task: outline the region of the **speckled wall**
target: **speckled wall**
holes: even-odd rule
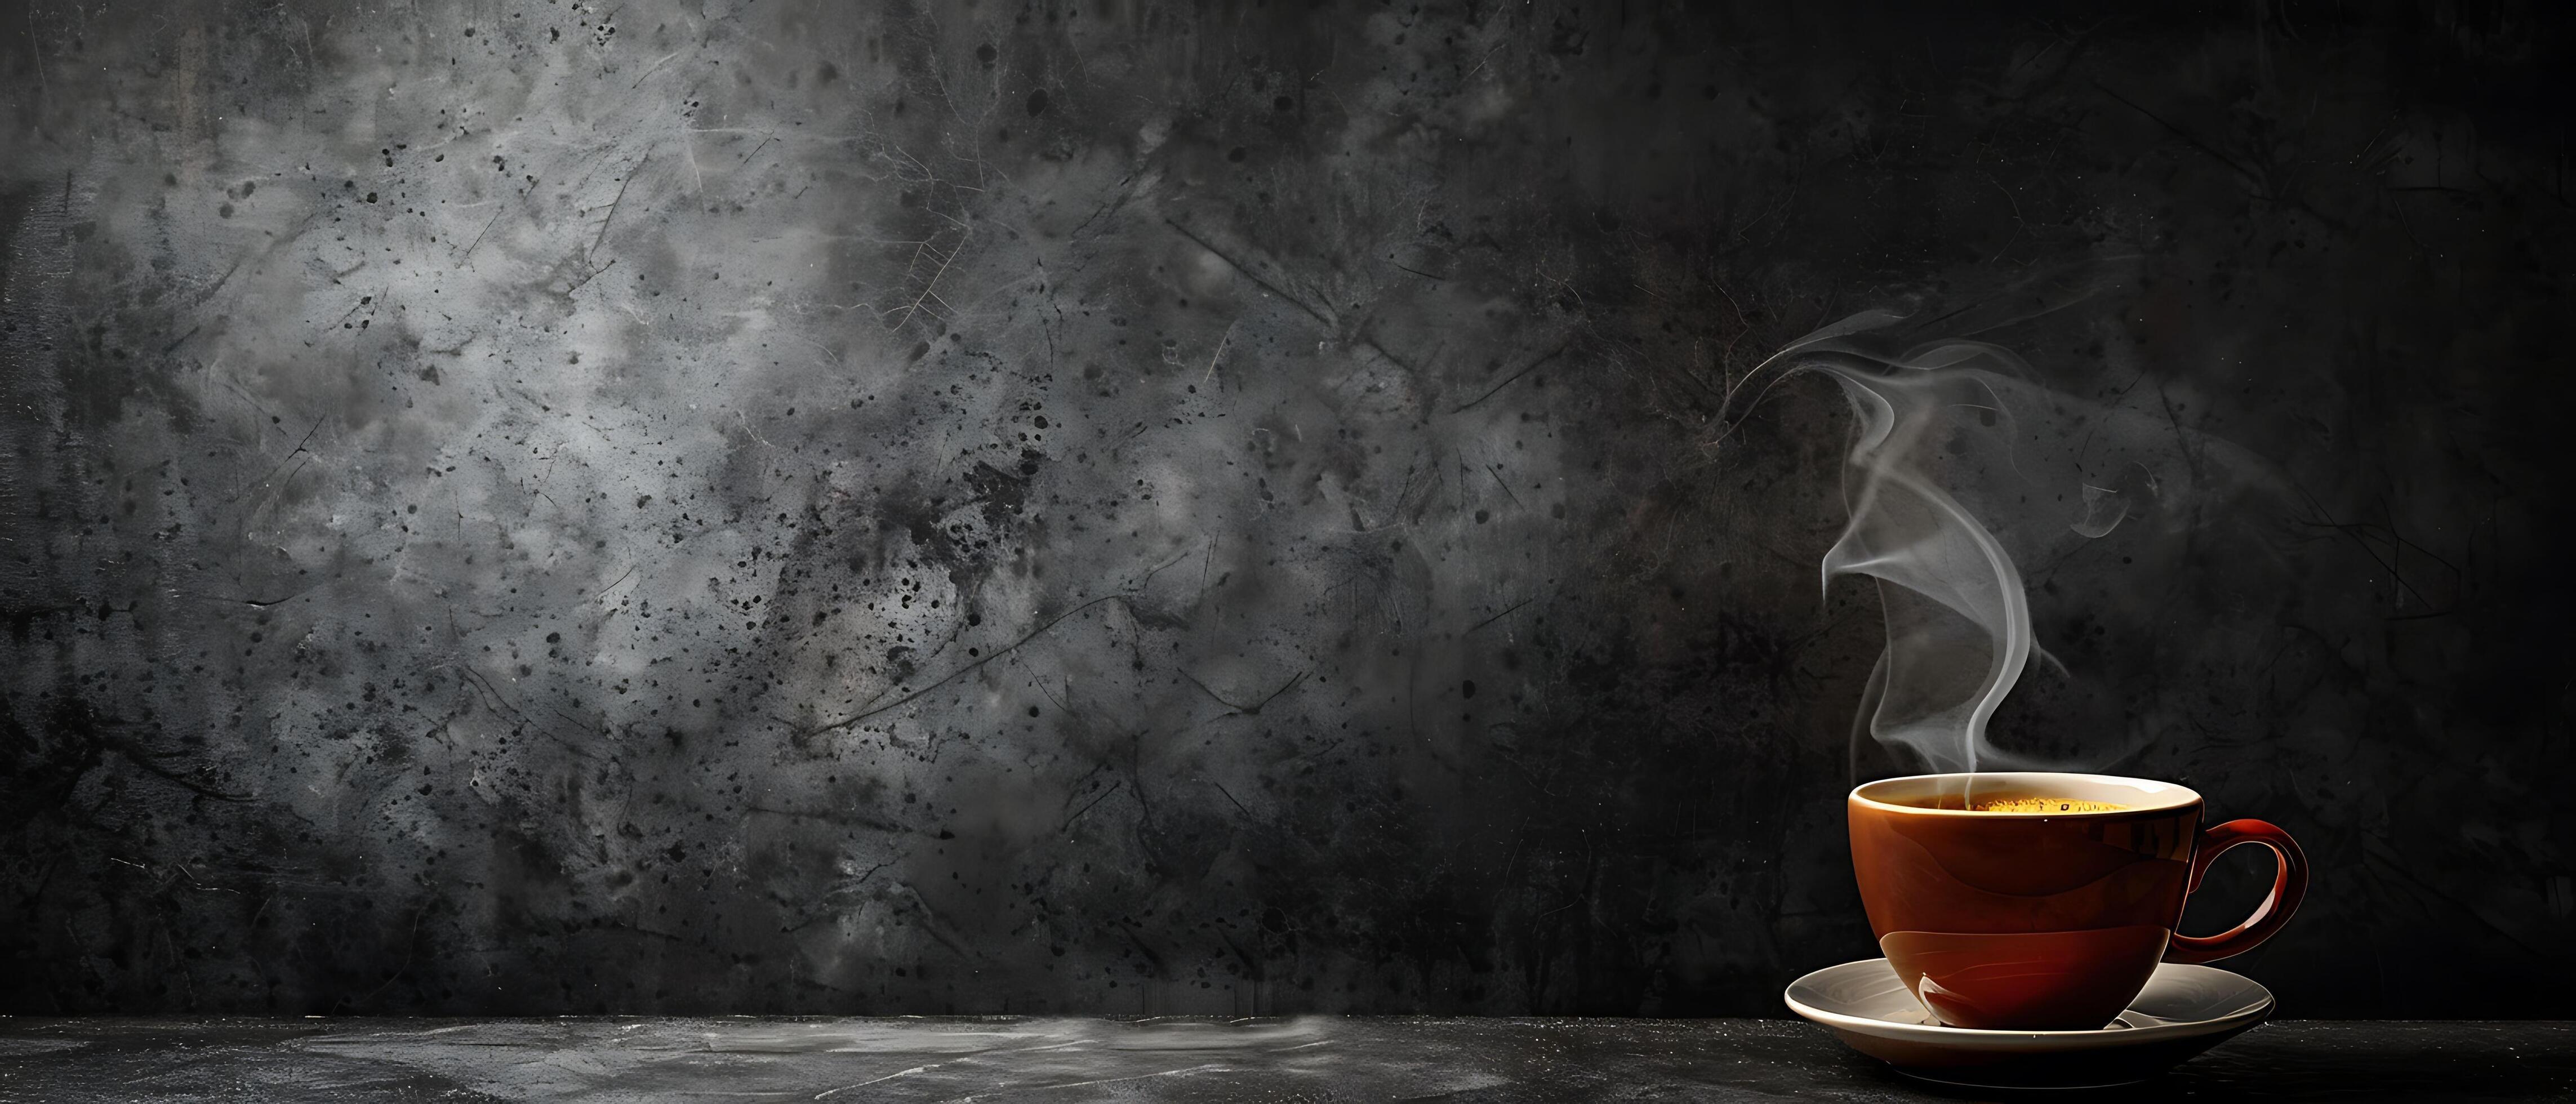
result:
[[[1927,18],[1841,4],[474,3],[37,3],[1,17],[0,296],[0,1006],[12,1011],[1397,1012],[1773,1013],[1787,977],[1872,951],[1843,850],[1842,791],[1904,761],[1850,732],[1882,630],[1871,590],[1818,577],[1840,525],[1848,413],[1829,382],[1793,377],[1723,429],[1724,398],[1771,349],[1858,309],[1903,309],[1916,332],[2009,345],[2057,392],[2167,430],[2161,516],[2023,563],[2050,656],[1997,721],[1997,743],[2200,787],[2219,816],[2268,816],[2304,840],[2319,873],[2299,921],[2237,967],[2275,987],[2288,1015],[2563,1015],[2576,901],[2564,475],[2571,210],[2564,21],[2546,4],[2241,4]],[[2251,907],[2258,863],[2230,861],[2191,920],[2209,931]]]

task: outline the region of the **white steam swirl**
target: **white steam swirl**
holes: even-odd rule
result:
[[[2016,415],[2015,407],[2060,402],[2028,381],[2028,365],[2000,345],[1947,339],[1892,352],[1871,339],[1901,316],[1877,310],[1858,314],[1793,342],[1759,366],[1735,392],[1759,394],[1789,375],[1813,370],[1835,379],[1859,420],[1847,460],[1847,525],[1822,560],[1823,583],[1850,574],[1876,579],[1887,637],[1855,721],[1880,741],[1909,747],[1940,772],[2024,762],[1987,742],[1986,727],[2037,651],[2024,581],[1996,528],[2034,514],[2027,504],[2082,491],[2082,516],[2046,528],[2096,538],[2115,527],[2129,509],[2117,491],[2071,479],[2060,489],[2016,459],[2016,446],[2040,440]]]

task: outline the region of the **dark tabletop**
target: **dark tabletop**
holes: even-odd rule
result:
[[[1973,1099],[1992,1094],[1934,1092],[1844,1049],[1820,1029],[1794,1020],[1335,1018],[1225,1019],[937,1018],[590,1018],[541,1020],[0,1018],[0,1101],[946,1100],[1073,1102],[1099,1100],[1348,1101],[1765,1100],[1787,1096],[1846,1101]],[[2262,1026],[2142,1087],[2081,1094],[2092,1100],[2576,1100],[2576,1022],[2283,1022]]]

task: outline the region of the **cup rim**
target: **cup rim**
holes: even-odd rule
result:
[[[1911,815],[1965,817],[1992,819],[2109,818],[2177,810],[2204,801],[2196,791],[2176,783],[2127,777],[2070,772],[2026,771],[1978,771],[1933,773],[1874,780],[1852,788],[1848,802],[1882,812]],[[2147,804],[2125,803],[2126,807],[2112,810],[2005,812],[1976,812],[1964,809],[1929,808],[1879,800],[1863,793],[1874,788],[1963,779],[2010,780],[2026,784],[2045,784],[2050,780],[2061,780],[2089,787],[2113,787],[2149,799]]]

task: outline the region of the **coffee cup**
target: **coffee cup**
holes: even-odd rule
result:
[[[1942,1024],[1972,1029],[2075,1030],[2103,1028],[2142,990],[2159,962],[2206,963],[2249,951],[2283,927],[2303,897],[2309,871],[2299,847],[2278,826],[2245,818],[2202,828],[2202,796],[2174,783],[2050,771],[1926,775],[1875,781],[1855,788],[1847,799],[1850,841],[1861,897],[1882,952],[1910,991]],[[2187,897],[2219,854],[2249,842],[2270,848],[2278,862],[2271,892],[2246,921],[2217,936],[2197,937],[2175,932]]]

